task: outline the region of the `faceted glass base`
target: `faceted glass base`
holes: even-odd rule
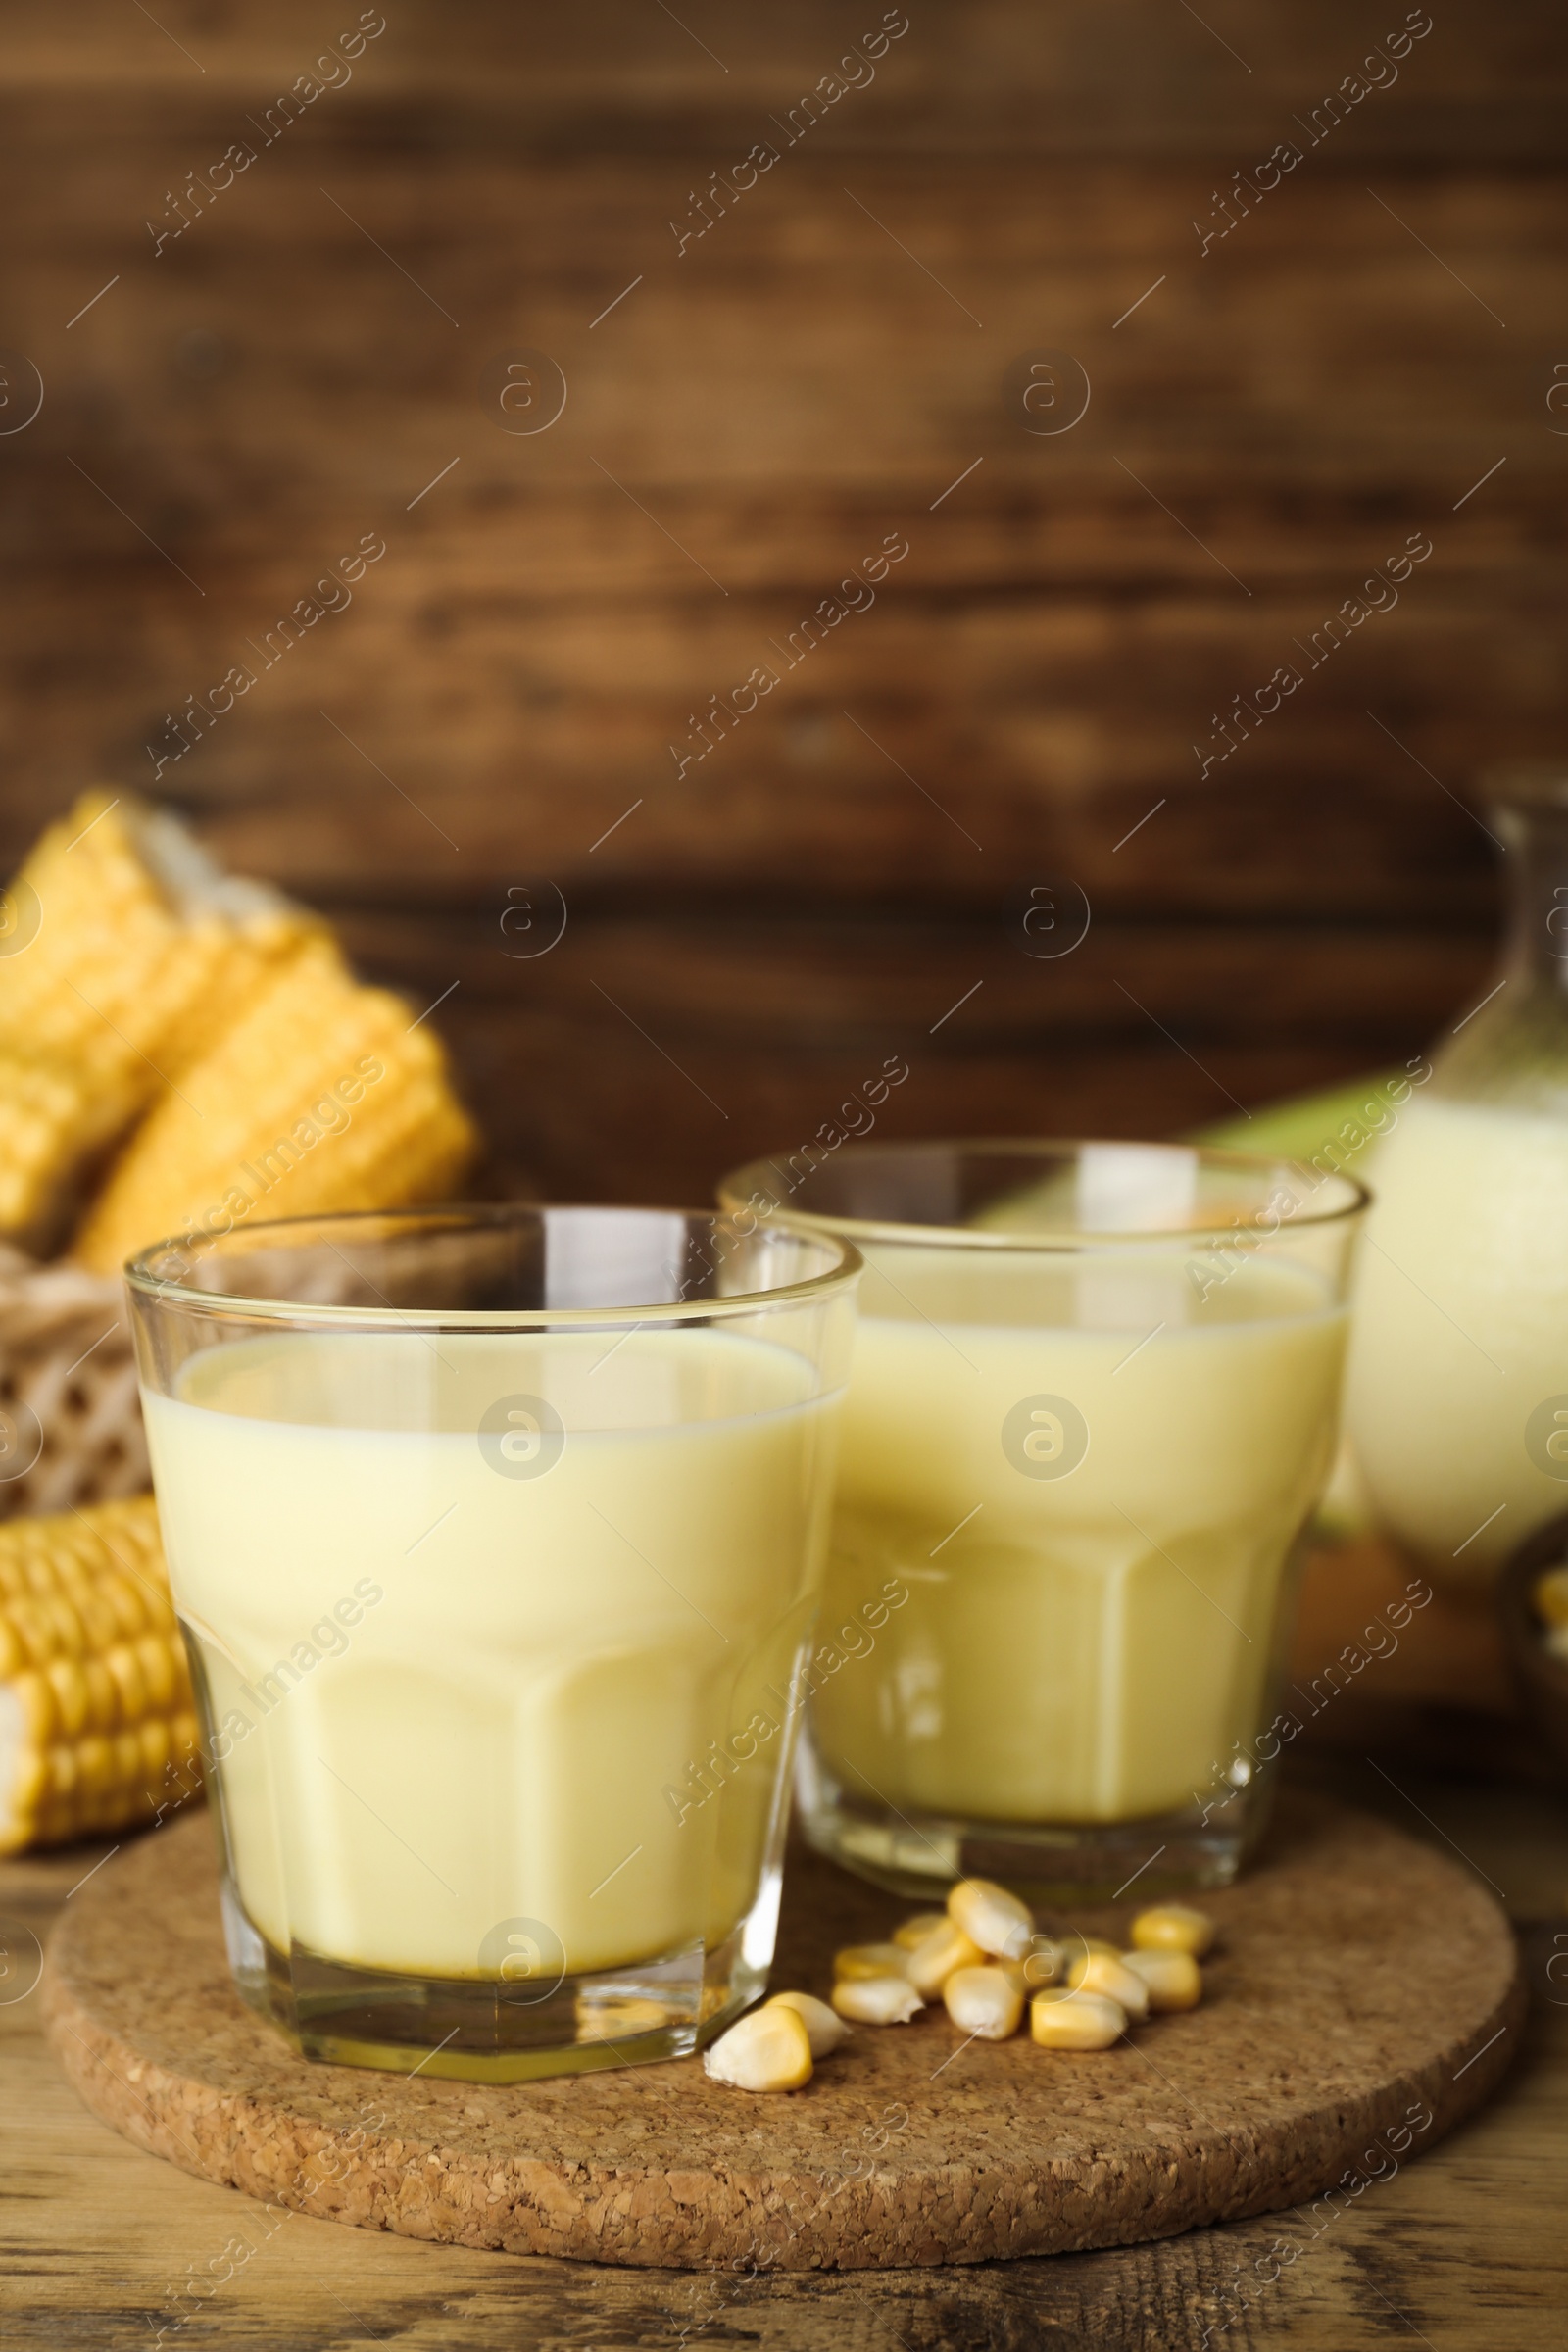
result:
[[[967,1820],[903,1811],[848,1790],[802,1741],[798,1794],[804,1832],[810,1845],[857,1875],[893,1893],[930,1902],[960,1877],[984,1877],[1014,1888],[1038,1906],[1106,1903],[1127,1894],[1144,1900],[1230,1883],[1255,1849],[1266,1822],[1272,1776],[1263,1771],[1208,1809],[1197,1803],[1164,1817],[1107,1824],[1038,1824]]]
[[[497,2084],[664,2060],[690,2054],[710,2041],[765,1988],[779,1889],[776,1876],[748,1920],[711,1952],[701,1945],[626,1967],[542,1982],[441,1979],[352,1966],[295,1947],[286,1956],[257,1933],[229,1882],[222,1887],[225,1931],[236,1988],[248,2003],[285,2033],[306,2057],[321,2062]]]

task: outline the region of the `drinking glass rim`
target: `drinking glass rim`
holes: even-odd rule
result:
[[[865,1264],[854,1243],[830,1233],[803,1237],[837,1250],[840,1263],[791,1284],[710,1298],[600,1305],[482,1309],[350,1305],[206,1290],[157,1274],[154,1263],[163,1252],[194,1253],[195,1262],[303,1229],[409,1226],[458,1232],[566,1213],[622,1217],[664,1216],[731,1231],[738,1246],[788,1229],[782,1220],[758,1221],[746,1232],[722,1206],[697,1209],[607,1202],[423,1203],[403,1208],[325,1211],[246,1223],[222,1235],[167,1237],[139,1250],[122,1268],[127,1288],[143,1300],[194,1309],[212,1317],[335,1328],[459,1332],[641,1327],[733,1319],[778,1306],[810,1304],[854,1286]]]
[[[1349,1197],[1334,1207],[1301,1208],[1281,1219],[1275,1230],[1348,1223],[1363,1214],[1374,1199],[1369,1187],[1340,1169],[1325,1178],[1308,1163],[1285,1153],[1247,1153],[1216,1147],[1157,1139],[1074,1137],[1057,1139],[1000,1138],[849,1141],[839,1151],[858,1159],[945,1152],[957,1155],[1016,1156],[1020,1161],[1071,1158],[1086,1150],[1155,1150],[1185,1152],[1204,1164],[1246,1171],[1291,1172],[1305,1178],[1313,1191],[1325,1183],[1346,1187]],[[970,1226],[900,1223],[885,1219],[832,1215],[780,1201],[760,1219],[857,1244],[889,1243],[917,1247],[1069,1254],[1114,1245],[1187,1246],[1248,1230],[1233,1214],[1226,1222],[1007,1234]],[[755,1175],[775,1169],[786,1154],[760,1156],[727,1173],[714,1190],[720,1202],[732,1216],[752,1206],[758,1188],[748,1183]],[[743,1201],[739,1191],[744,1180],[749,1186]]]

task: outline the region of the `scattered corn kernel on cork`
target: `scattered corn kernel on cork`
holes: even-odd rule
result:
[[[834,1987],[830,2004],[839,2016],[856,2023],[882,2026],[909,2023],[926,2005],[906,1976],[890,1974],[883,1976],[840,1978]]]
[[[889,1975],[898,1976],[906,1974],[907,1948],[892,1941],[844,1946],[834,1955],[834,1972],[836,1980],[880,1978]]]
[[[1128,2016],[1141,2022],[1149,2015],[1150,1989],[1144,1978],[1127,1967],[1118,1953],[1091,1950],[1069,1964],[1066,1977],[1067,1990],[1074,1992],[1081,1990],[1097,1993],[1115,2001]]]
[[[704,2070],[710,2079],[753,2092],[788,2091],[802,2088],[811,2079],[813,2064],[808,2022],[794,2009],[776,2000],[749,2012],[710,2046],[704,2055]]]
[[[1018,2031],[1028,1998],[1031,2039],[1047,2048],[1087,2051],[1108,2048],[1136,2023],[1198,2006],[1203,1989],[1198,1956],[1211,1946],[1215,1928],[1207,1915],[1187,1904],[1165,1903],[1141,1910],[1132,1923],[1133,1949],[1075,1933],[1064,1939],[1036,1932],[1033,1914],[1020,1897],[995,1883],[970,1879],[955,1883],[945,1912],[916,1914],[896,1928],[890,1940],[841,1947],[835,1954],[832,2007],[840,2017],[874,2026],[909,2023],[929,2000],[941,1999],[952,2021],[973,2039],[1005,2040]]]
[[[1197,1959],[1202,1959],[1214,1941],[1214,1925],[1207,1915],[1192,1906],[1172,1902],[1149,1907],[1138,1914],[1132,1923],[1131,1941],[1136,1948],[1147,1950],[1160,1949],[1187,1952]]]
[[[950,1918],[942,1921],[926,1937],[906,1952],[905,1971],[911,1984],[927,1999],[940,1994],[950,1978],[957,1972],[979,1966],[987,1956]]]
[[[807,2030],[813,2062],[833,2053],[848,2040],[852,2029],[828,2005],[812,1995],[802,1991],[787,1990],[773,1996],[767,2005],[791,2008],[800,2016]]]
[[[875,2027],[908,2024],[939,1997],[951,2022],[971,2040],[1006,2041],[1019,2031],[1028,1999],[1030,2040],[1042,2047],[1067,2053],[1108,2049],[1151,2016],[1192,2009],[1201,1997],[1201,1975],[1194,1950],[1212,1941],[1212,1922],[1189,1905],[1165,1904],[1140,1912],[1133,1924],[1134,1948],[1124,1951],[1102,1938],[1072,1936],[1064,1945],[1036,1932],[1032,1913],[1019,1897],[993,1883],[969,1880],[956,1884],[944,1913],[918,1914],[902,1924],[887,1941],[842,1946],[835,1954],[831,2006],[805,1992],[783,1991],[734,2024],[705,2054],[709,2077],[755,2093],[803,2088],[815,2061],[836,2051],[848,2031],[845,2021]],[[1052,1985],[1043,1981],[1065,1968],[1066,1984]]]
[[[948,1922],[947,1911],[929,1911],[913,1915],[902,1923],[893,1933],[893,1942],[905,1949],[911,1949]]]
[[[1004,1966],[969,1965],[950,1973],[943,1987],[943,1997],[949,2016],[959,2029],[976,2038],[999,2040],[1009,2038],[1021,2023],[1024,1990]]]
[[[1034,1919],[1027,1905],[1009,1890],[994,1883],[976,1878],[958,1881],[949,1892],[948,1913],[959,1929],[985,1952],[1005,1959],[1022,1958],[1034,1934]]]
[[[1192,1953],[1168,1949],[1134,1949],[1122,1955],[1127,1969],[1142,1979],[1147,1988],[1150,2014],[1164,2014],[1196,2008],[1201,1997],[1201,1971]]]
[[[1125,2034],[1128,2024],[1127,2014],[1113,1998],[1087,1989],[1073,1990],[1054,1988],[1036,1993],[1030,2005],[1031,2038],[1043,2047],[1066,2050],[1095,2051],[1110,2047]]]
[[[330,943],[313,940],[272,978],[254,1004],[150,1113],[124,1150],[76,1238],[74,1254],[98,1272],[116,1272],[125,1259],[168,1235],[218,1236],[253,1219],[407,1204],[449,1195],[473,1157],[477,1133],[451,1090],[443,1049],[429,1028],[413,1026],[408,1005],[387,991],[359,986]]]
[[[183,1644],[174,1619],[153,1498],[149,1495],[58,1516],[15,1519],[0,1527],[0,1852],[58,1842],[145,1821],[195,1794],[201,1780],[197,1726]]]

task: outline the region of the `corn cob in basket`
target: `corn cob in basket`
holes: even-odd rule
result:
[[[329,941],[313,941],[264,986],[245,1013],[154,1107],[126,1147],[76,1238],[74,1253],[85,1266],[110,1274],[137,1250],[167,1234],[220,1235],[247,1220],[438,1199],[458,1180],[473,1153],[476,1132],[449,1090],[441,1047],[428,1028],[416,1027],[400,998],[357,984]]]
[[[0,961],[0,1228],[40,1249],[57,1241],[74,1194],[104,1150],[224,1031],[264,979],[323,930],[318,921],[263,886],[223,874],[173,818],[125,797],[89,793],[45,832],[5,895]]]
[[[216,1235],[246,1219],[435,1199],[456,1182],[472,1157],[477,1136],[450,1091],[442,1048],[395,997],[357,983],[322,922],[262,885],[224,874],[170,814],[95,792],[46,832],[0,903],[0,1232],[34,1248],[60,1241],[75,1218],[74,1258],[110,1276],[136,1250],[173,1232]]]

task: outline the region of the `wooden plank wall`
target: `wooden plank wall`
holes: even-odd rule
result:
[[[0,849],[8,858],[90,777],[167,795],[230,858],[332,909],[366,964],[430,1004],[506,1162],[553,1196],[704,1199],[724,1164],[806,1137],[890,1056],[908,1062],[883,1130],[1162,1132],[1414,1051],[1478,992],[1492,953],[1496,892],[1473,778],[1491,760],[1568,745],[1561,594],[1568,351],[1562,28],[1550,0],[1431,0],[1431,17],[1396,0],[906,0],[906,14],[864,0],[439,6],[397,0],[360,16],[351,0],[166,0],[156,19],[118,0],[14,0],[4,57],[1,341],[42,376],[41,412],[0,437]],[[1314,632],[1412,539],[1427,553],[1334,650]],[[558,378],[539,368],[509,416],[498,391],[517,351],[548,354],[567,396],[546,430]],[[1256,692],[1285,664],[1302,681],[1262,720]],[[1054,365],[1054,411],[1022,398],[1039,354]],[[24,416],[32,379],[14,358],[3,418]],[[350,581],[328,569],[365,543],[386,551]],[[862,561],[887,544],[907,549],[878,581]],[[1050,890],[1061,929],[1022,926]],[[279,616],[320,612],[285,648]],[[255,682],[214,717],[233,669]]]

